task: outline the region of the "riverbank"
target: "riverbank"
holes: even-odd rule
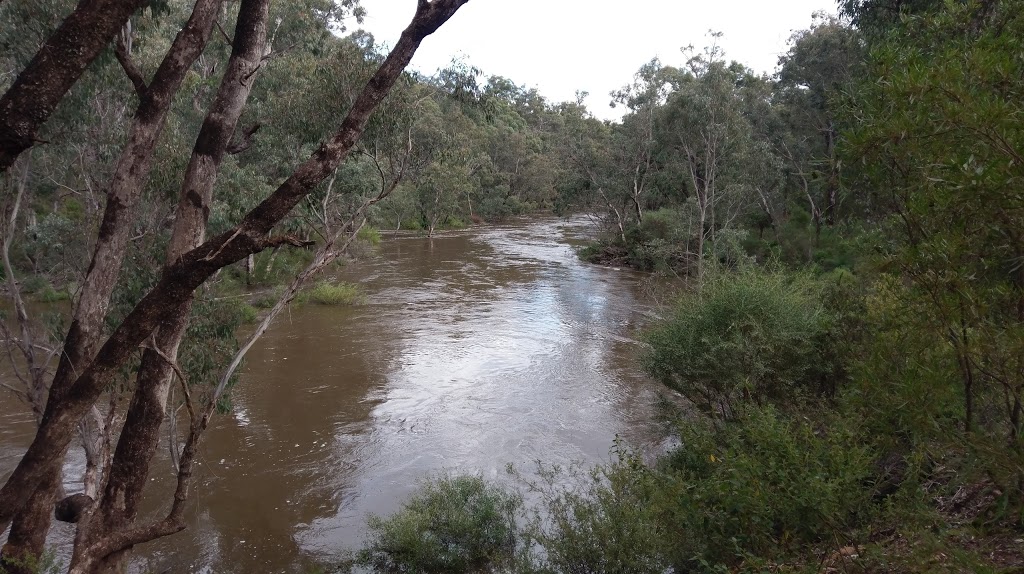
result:
[[[668,318],[644,330],[640,363],[653,378],[685,398],[686,409],[671,416],[675,448],[652,461],[624,443],[615,442],[612,462],[581,471],[553,466],[510,485],[463,474],[437,478],[408,500],[397,514],[369,522],[370,538],[343,569],[355,564],[388,571],[472,572],[484,568],[513,572],[1002,572],[1021,572],[1024,556],[1019,470],[999,451],[1000,437],[962,437],[936,428],[930,405],[908,399],[921,391],[921,381],[875,378],[889,368],[879,364],[879,352],[903,352],[879,340],[873,314],[850,275],[816,276],[777,269],[750,268],[712,271],[699,294],[684,295]]]

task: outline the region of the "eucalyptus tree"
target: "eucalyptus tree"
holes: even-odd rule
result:
[[[747,107],[750,102],[743,95],[759,82],[751,71],[736,63],[726,64],[718,47],[713,46],[690,58],[685,74],[663,108],[663,119],[659,136],[663,145],[674,152],[673,168],[681,172],[686,182],[686,196],[693,199],[689,252],[696,263],[696,276],[702,277],[707,248],[714,245],[720,232],[733,225],[758,204],[757,187],[768,174],[758,172],[772,164],[770,158],[760,157],[768,151],[760,142]]]
[[[221,234],[204,241],[202,235],[210,209],[209,194],[255,74],[253,70],[265,64],[263,35],[267,25],[266,0],[244,0],[233,32],[234,56],[193,149],[193,165],[182,187],[180,225],[190,229],[175,234],[166,264],[155,282],[105,338],[99,327],[107,316],[108,301],[124,256],[126,237],[134,222],[132,206],[146,181],[157,137],[183,78],[202,53],[222,3],[216,0],[198,0],[188,21],[149,82],[130,59],[121,62],[131,80],[140,103],[107,196],[107,206],[94,249],[93,262],[76,305],[76,313],[35,439],[0,491],[0,529],[15,519],[18,536],[13,529],[3,557],[13,559],[34,553],[35,542],[48,531],[48,520],[40,520],[40,510],[52,508],[60,467],[76,426],[141,346],[166,364],[182,380],[185,398],[191,394],[170,348],[161,348],[160,341],[173,346],[174,327],[188,314],[194,291],[219,270],[254,253],[277,246],[306,244],[300,237],[270,233],[319,183],[330,176],[353,150],[371,114],[398,79],[422,40],[446,22],[467,0],[418,0],[415,16],[397,43],[350,105],[341,126],[264,199]],[[205,425],[199,405],[189,404],[190,431],[178,462],[178,484],[168,516],[147,524],[135,524],[129,508],[106,494],[81,519],[70,569],[74,572],[93,571],[108,559],[134,545],[184,529],[183,513],[192,479],[192,468]],[[167,377],[147,378],[141,373],[129,411],[141,412],[162,401]],[[123,473],[128,481],[144,480],[146,470],[135,463],[151,455],[151,447],[143,446],[143,452],[115,455],[108,474]],[[124,426],[150,437],[161,421],[137,416],[138,422]],[[122,436],[127,445],[153,443]],[[207,106],[202,93],[193,99],[194,105]]]
[[[660,120],[659,112],[666,102],[668,96],[676,87],[680,74],[675,68],[663,66],[658,59],[653,59],[638,70],[634,76],[633,82],[612,93],[612,106],[624,106],[629,110],[614,133],[613,151],[617,168],[621,173],[619,184],[628,195],[638,224],[642,223],[645,203],[655,180],[658,167],[656,157],[658,143],[655,136],[657,124]]]
[[[580,104],[563,104],[559,115],[564,124],[561,134],[560,150],[567,168],[559,184],[560,202],[563,209],[580,208],[602,213],[614,228],[623,245],[627,242],[626,231],[629,226],[629,213],[631,197],[621,178],[622,173],[614,161],[614,128],[590,115]]]
[[[775,99],[786,124],[785,137],[777,138],[775,144],[787,164],[791,179],[802,191],[818,235],[823,224],[833,225],[840,216],[840,163],[837,152],[840,127],[838,123],[838,100],[859,72],[865,55],[858,32],[835,18],[819,14],[810,28],[794,33],[790,39],[790,49],[780,59]]]

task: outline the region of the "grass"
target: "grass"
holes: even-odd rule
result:
[[[326,280],[319,282],[304,293],[302,298],[303,302],[309,302],[320,305],[329,305],[333,306],[344,305],[356,305],[362,303],[365,297],[362,291],[358,285],[344,282],[336,284]]]
[[[365,226],[358,231],[357,236],[358,239],[367,243],[372,246],[376,246],[380,244],[382,239],[381,236],[380,231],[373,227]]]

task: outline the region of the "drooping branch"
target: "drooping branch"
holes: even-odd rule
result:
[[[0,173],[6,171],[21,153],[35,144],[39,130],[56,108],[59,102],[87,68],[110,42],[135,10],[144,4],[146,0],[80,0],[75,10],[68,16],[40,49],[0,100]]]
[[[70,430],[98,398],[104,387],[138,347],[160,323],[179,314],[194,290],[220,269],[272,245],[266,238],[271,229],[279,222],[344,160],[357,142],[372,112],[387,94],[409,62],[424,38],[437,29],[469,0],[419,0],[415,16],[390,53],[362,91],[334,136],[324,144],[266,199],[246,215],[238,226],[190,251],[167,270],[155,287],[139,302],[107,340],[94,359],[85,367],[66,393],[50,406],[33,442],[0,492],[0,529],[6,528],[11,518],[24,502],[23,493],[45,473],[59,464],[61,455],[73,436]]]
[[[213,414],[213,410],[237,370],[251,348],[265,333],[276,318],[297,295],[302,286],[340,256],[345,253],[366,222],[366,213],[369,208],[385,199],[394,191],[404,178],[412,151],[413,142],[410,135],[397,171],[389,182],[385,177],[377,157],[372,155],[374,163],[381,175],[381,188],[376,196],[366,201],[354,212],[346,223],[340,226],[332,233],[326,204],[330,194],[325,199],[320,216],[326,234],[324,244],[319,247],[310,264],[296,276],[267,315],[238,351],[222,375],[203,416],[208,419]],[[347,237],[339,248],[338,243],[347,230]]]

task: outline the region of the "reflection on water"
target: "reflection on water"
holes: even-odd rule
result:
[[[549,219],[452,233],[431,239],[413,235],[387,236],[373,259],[353,265],[340,274],[343,280],[359,282],[369,296],[365,305],[353,308],[295,307],[252,350],[235,394],[233,414],[219,418],[207,435],[187,531],[138,549],[139,568],[162,572],[300,572],[305,562],[329,560],[359,543],[366,514],[392,512],[422,477],[444,470],[476,473],[503,481],[507,463],[530,469],[533,462],[605,461],[616,434],[639,446],[655,439],[650,412],[657,388],[636,374],[636,346],[631,339],[643,318],[638,275],[579,263],[569,244],[585,230],[583,222]],[[0,417],[0,476],[9,472],[30,437],[26,418],[10,421]],[[154,513],[173,484],[168,471],[153,480]],[[170,469],[164,452],[154,468]]]

